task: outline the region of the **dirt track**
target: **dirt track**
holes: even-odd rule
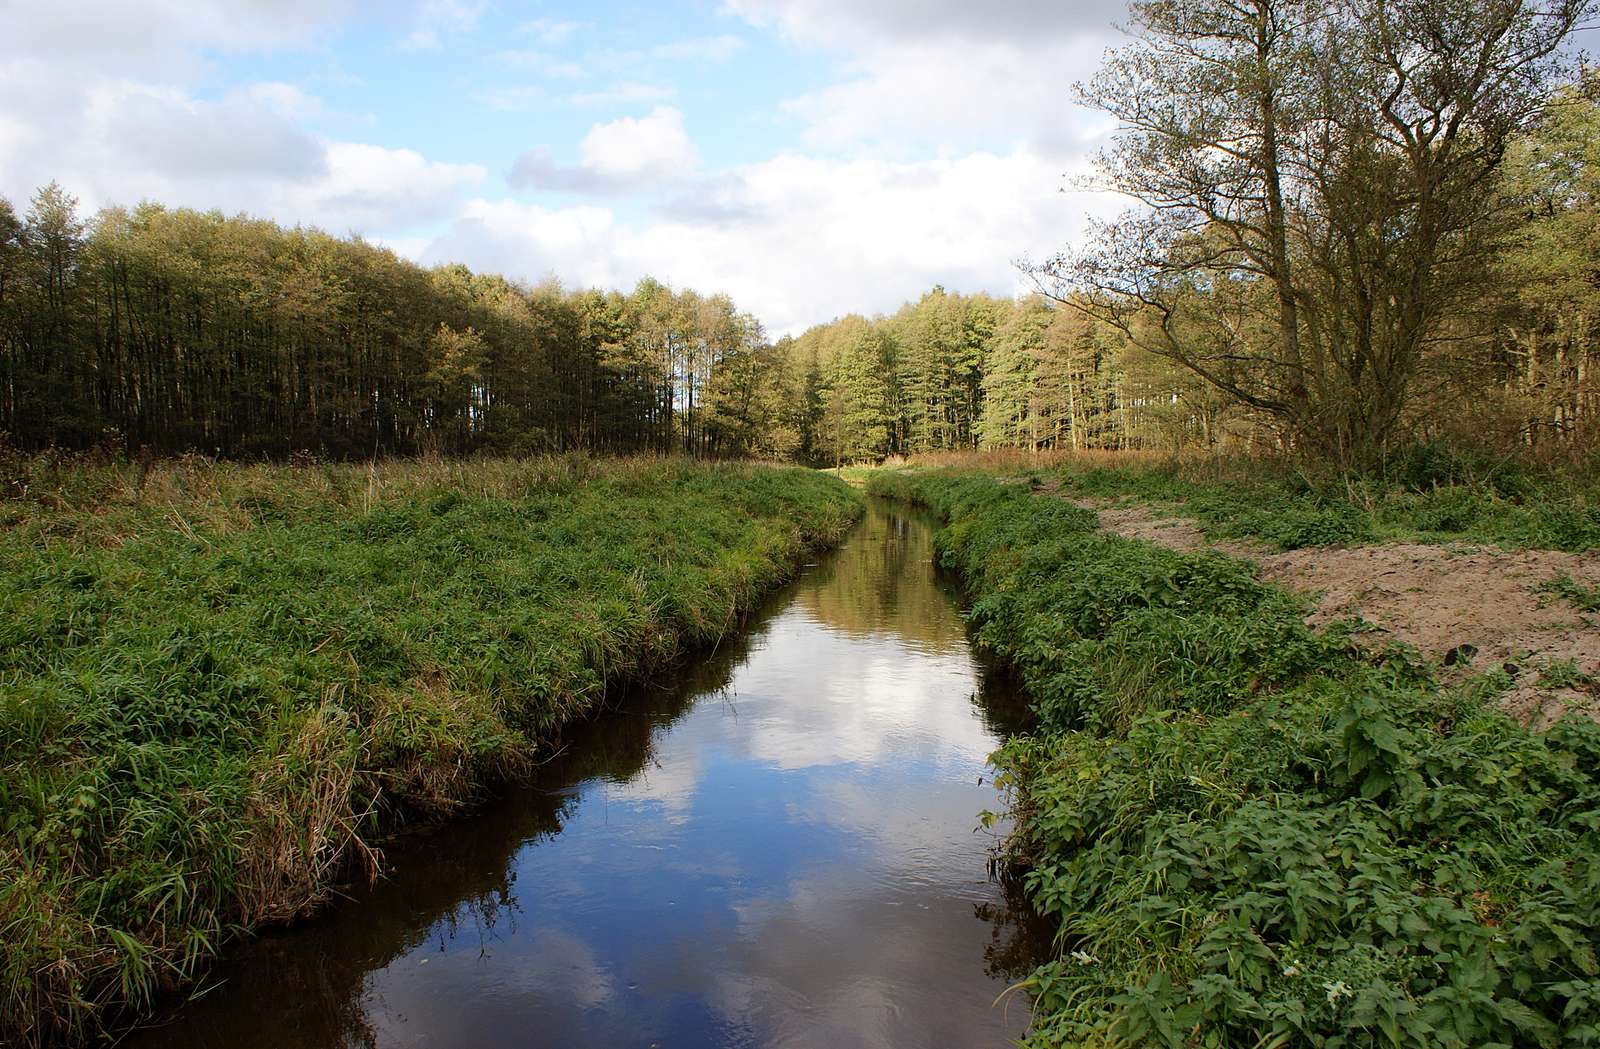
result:
[[[1537,727],[1547,727],[1566,709],[1577,709],[1600,719],[1600,616],[1584,613],[1555,596],[1535,592],[1534,587],[1563,572],[1585,587],[1600,586],[1600,552],[1576,554],[1544,550],[1504,551],[1493,547],[1404,543],[1277,552],[1255,544],[1223,541],[1210,544],[1196,522],[1180,517],[1161,517],[1144,508],[1079,502],[1098,513],[1103,527],[1117,534],[1187,551],[1208,546],[1258,563],[1262,578],[1317,595],[1317,608],[1307,621],[1315,625],[1354,615],[1379,628],[1375,635],[1411,644],[1431,659],[1449,665],[1448,674],[1506,664],[1517,684],[1502,701],[1510,713]],[[1540,684],[1542,668],[1571,659],[1590,681],[1576,689]]]

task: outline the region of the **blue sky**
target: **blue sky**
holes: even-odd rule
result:
[[[0,192],[22,207],[37,185],[56,178],[90,208],[150,199],[359,233],[425,263],[456,261],[526,280],[626,288],[647,273],[676,286],[728,292],[780,334],[848,312],[888,311],[932,284],[1009,294],[1022,287],[1013,262],[1063,247],[1108,200],[1060,189],[1084,169],[1107,126],[1071,105],[1071,82],[1091,74],[1123,13],[1118,0],[980,5],[950,0],[703,0],[680,4],[527,4],[488,0],[415,0],[405,3],[222,0],[71,0],[51,5],[0,3]]]

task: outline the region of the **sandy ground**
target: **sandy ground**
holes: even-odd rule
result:
[[[1079,502],[1098,513],[1103,527],[1118,534],[1186,551],[1206,546],[1256,562],[1264,579],[1317,595],[1317,607],[1307,621],[1315,625],[1355,615],[1377,628],[1369,637],[1405,641],[1445,667],[1447,677],[1504,663],[1517,684],[1502,700],[1510,713],[1537,727],[1547,727],[1566,709],[1578,709],[1600,720],[1600,616],[1584,613],[1556,596],[1534,592],[1534,587],[1563,572],[1585,587],[1600,586],[1600,551],[1576,554],[1544,550],[1506,551],[1493,547],[1404,543],[1277,552],[1255,544],[1225,541],[1210,543],[1194,521],[1178,517],[1159,517],[1144,508]],[[1541,669],[1569,659],[1592,680],[1576,689],[1541,685]]]

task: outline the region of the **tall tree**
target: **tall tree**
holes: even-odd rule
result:
[[[1117,118],[1122,130],[1100,164],[1105,183],[1143,206],[1103,231],[1093,249],[1047,263],[1043,274],[1057,294],[1082,304],[1146,349],[1180,363],[1237,400],[1276,420],[1302,445],[1343,462],[1367,461],[1400,436],[1414,379],[1441,335],[1441,320],[1482,291],[1503,213],[1494,177],[1511,139],[1547,107],[1551,80],[1562,71],[1561,44],[1592,9],[1592,0],[1140,0],[1133,8],[1138,40],[1113,56],[1081,93],[1084,102]]]
[[[878,458],[889,448],[892,419],[888,376],[892,342],[887,333],[857,318],[828,363],[825,373],[825,409],[823,435],[825,454],[836,463],[853,462]]]
[[[1509,406],[1493,400],[1499,420],[1485,419],[1480,411],[1471,413],[1476,426],[1511,423],[1515,430],[1502,437],[1534,446],[1563,442],[1590,448],[1600,436],[1600,74],[1593,73],[1562,91],[1536,130],[1515,142],[1508,154],[1504,184],[1508,198],[1521,217],[1505,235],[1496,256],[1494,294],[1487,299],[1492,335],[1488,339],[1491,373],[1460,393],[1469,404],[1475,392],[1504,382],[1514,400]]]

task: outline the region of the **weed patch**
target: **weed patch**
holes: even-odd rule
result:
[[[1591,475],[1533,474],[1502,463],[1463,463],[1423,448],[1398,457],[1382,470],[1366,476],[1314,479],[1298,474],[1262,471],[1253,477],[1222,482],[1186,480],[1177,468],[1147,462],[1130,466],[1067,464],[1056,473],[1064,491],[1079,497],[1135,501],[1170,510],[1197,521],[1214,538],[1250,538],[1280,549],[1393,541],[1493,543],[1504,547],[1584,551],[1600,545],[1600,489]]]
[[[1016,665],[1041,718],[1035,734],[1011,739],[994,757],[1017,825],[1007,850],[1037,908],[1058,923],[1057,953],[1028,980],[1038,1011],[1029,1046],[1450,1046],[1590,1044],[1600,1038],[1600,822],[1600,725],[1577,716],[1535,734],[1498,711],[1492,700],[1510,681],[1499,671],[1446,690],[1429,667],[1401,649],[1365,655],[1340,628],[1317,633],[1304,625],[1299,599],[1256,581],[1247,565],[1206,552],[1185,554],[1096,532],[1092,516],[1062,501],[1033,498],[1027,486],[961,473],[896,474],[873,480],[874,491],[929,504],[949,522],[937,539],[942,563],[960,571],[973,598],[970,619],[978,640]]]
[[[305,914],[350,870],[376,869],[373,840],[398,821],[439,818],[471,802],[486,785],[515,774],[568,723],[595,710],[610,683],[646,672],[731,630],[756,598],[788,574],[810,546],[835,542],[859,513],[859,501],[840,480],[807,471],[646,461],[549,460],[250,468],[188,460],[147,472],[129,465],[90,466],[25,461],[0,514],[0,1041],[27,1044],[91,1033],[111,1006],[138,1012],[162,989],[189,981],[234,929]]]
[[[1539,592],[1552,594],[1581,610],[1591,612],[1600,611],[1600,588],[1589,588],[1576,583],[1569,574],[1562,573],[1534,588]]]

